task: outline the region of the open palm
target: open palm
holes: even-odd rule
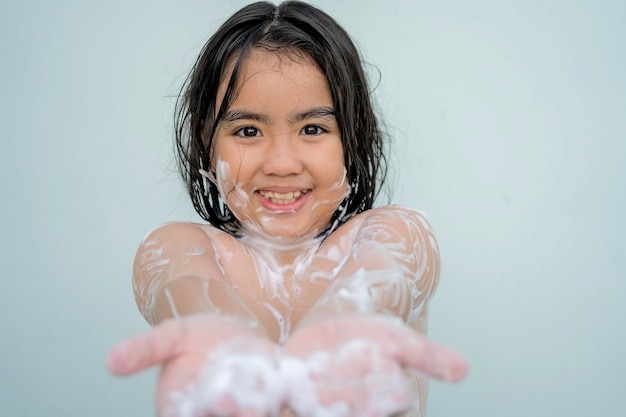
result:
[[[279,390],[272,388],[272,371],[277,368],[278,346],[257,330],[230,320],[212,316],[195,315],[163,322],[148,332],[130,339],[113,348],[109,356],[107,365],[111,371],[119,375],[128,375],[158,364],[162,365],[157,388],[157,407],[160,415],[180,417],[217,414],[237,417],[264,416],[273,414],[280,408],[282,400]]]
[[[395,318],[372,315],[351,314],[322,320],[296,331],[283,347],[284,352],[305,361],[312,383],[310,389],[314,392],[296,391],[290,392],[290,404],[298,415],[307,416],[335,415],[348,416],[386,416],[405,410],[410,404],[414,394],[405,373],[407,368],[411,368],[436,379],[451,381],[457,381],[463,378],[467,371],[467,363],[457,353],[445,347],[429,341]]]

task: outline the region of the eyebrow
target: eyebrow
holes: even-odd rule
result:
[[[241,120],[253,120],[258,121],[264,123],[269,123],[269,117],[263,114],[251,112],[240,110],[227,110],[221,120],[230,123]]]
[[[251,112],[243,110],[228,110],[223,116],[221,120],[226,123],[230,123],[241,120],[252,120],[267,124],[270,124],[270,116],[260,113]],[[293,124],[307,119],[316,118],[335,118],[335,110],[329,107],[315,107],[298,113],[289,119],[289,123]]]
[[[290,118],[289,122],[292,123],[300,122],[301,121],[312,118],[335,118],[335,112],[333,108],[327,107],[317,107],[315,108],[309,109],[302,112],[298,113],[292,118]]]

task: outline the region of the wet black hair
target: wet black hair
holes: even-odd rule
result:
[[[353,215],[372,208],[387,175],[387,166],[384,153],[385,141],[373,108],[368,82],[359,52],[348,34],[333,18],[316,7],[300,1],[286,1],[277,6],[267,2],[257,2],[244,7],[229,18],[205,44],[182,88],[176,103],[175,129],[178,166],[196,211],[202,218],[214,226],[236,235],[240,224],[226,204],[215,184],[205,178],[200,171],[211,171],[210,151],[214,134],[235,93],[238,73],[249,49],[259,47],[278,52],[293,53],[310,59],[326,77],[333,101],[336,119],[343,144],[344,160],[351,192],[340,205],[330,223],[336,225]],[[232,67],[222,104],[217,109],[218,89]]]

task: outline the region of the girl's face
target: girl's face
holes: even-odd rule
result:
[[[328,83],[319,69],[307,59],[253,48],[242,66],[238,76],[238,86],[228,109],[218,126],[213,141],[211,159],[220,192],[232,212],[241,222],[246,231],[294,241],[315,236],[325,227],[347,193],[348,185],[345,173],[343,149]],[[223,97],[228,76],[218,92],[218,98]]]

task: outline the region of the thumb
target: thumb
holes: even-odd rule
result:
[[[145,333],[131,338],[119,343],[110,350],[106,359],[106,366],[110,372],[122,376],[132,374],[168,360],[178,354],[181,342],[186,336],[186,328],[183,322],[175,320],[169,320],[162,323]]]
[[[458,353],[454,350],[445,346],[432,342],[425,338],[400,328],[394,338],[396,343],[396,348],[395,355],[398,361],[404,365],[408,366],[436,379],[452,382],[456,382],[462,380],[468,374],[468,365],[466,360]]]

